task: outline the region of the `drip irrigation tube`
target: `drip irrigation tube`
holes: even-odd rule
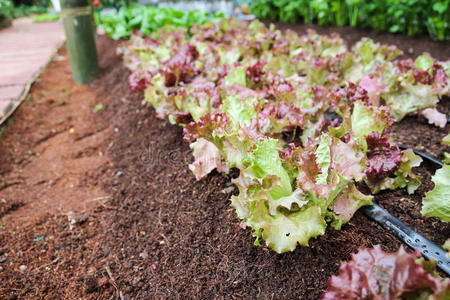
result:
[[[437,266],[448,275],[450,276],[450,258],[446,256],[446,251],[410,227],[399,220],[379,205],[377,203],[373,203],[373,205],[368,206],[364,206],[359,209],[366,217],[378,223],[393,232],[393,234],[408,246],[419,251],[426,259],[433,259],[437,261]],[[413,149],[413,152],[424,159],[429,161],[440,167],[444,165],[441,161],[425,153]],[[340,118],[337,114],[326,112],[327,117],[332,120]],[[403,145],[396,144],[400,149],[404,150],[409,148]],[[447,121],[450,122],[450,119],[447,115]]]
[[[433,259],[437,261],[437,266],[447,274],[450,276],[450,259],[446,255],[446,251],[399,220],[377,204],[375,202],[373,205],[361,207],[360,209],[363,214],[370,219],[380,223],[383,227],[387,228],[393,232],[395,236],[401,240],[411,248],[419,250],[424,257],[428,259]]]
[[[437,266],[448,275],[450,276],[450,258],[446,256],[446,251],[399,220],[379,205],[375,203],[373,205],[361,207],[360,209],[363,214],[370,219],[375,221],[392,231],[397,238],[398,238],[411,248],[416,249],[427,259],[433,259],[438,262]],[[414,153],[434,163],[439,166],[443,166],[443,163],[435,158],[413,149]],[[397,145],[403,150],[408,148],[402,145]]]

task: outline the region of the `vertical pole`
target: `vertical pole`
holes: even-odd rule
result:
[[[92,8],[88,0],[61,0],[62,14],[66,37],[66,41],[71,63],[72,73],[74,81],[79,84],[85,84],[89,82],[93,75],[97,73],[98,69],[98,62],[92,20]]]

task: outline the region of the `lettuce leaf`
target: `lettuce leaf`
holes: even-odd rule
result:
[[[269,175],[274,175],[279,179],[280,185],[273,188],[269,193],[270,198],[274,199],[289,195],[292,191],[291,180],[287,172],[282,165],[277,148],[277,140],[269,138],[257,143],[254,150],[245,158],[244,163],[247,167],[242,171],[247,175],[261,179],[265,178]]]
[[[321,172],[317,175],[315,183],[319,185],[323,185],[327,184],[328,174],[329,169],[331,162],[331,153],[329,145],[330,142],[328,137],[325,135],[323,135],[319,144],[315,152],[316,159],[317,165]]]
[[[384,96],[387,105],[390,107],[393,118],[397,121],[399,121],[409,114],[427,108],[433,108],[439,100],[436,94],[434,93],[431,85],[420,84],[414,84],[412,74],[400,82],[400,89],[396,92],[390,93]]]
[[[368,178],[379,178],[386,177],[399,168],[400,163],[402,155],[401,152],[397,146],[391,144],[389,137],[386,133],[386,131],[383,131],[383,135],[375,131],[366,136],[367,148],[368,148],[367,153],[366,168],[365,173]]]
[[[228,172],[227,164],[221,161],[221,156],[217,147],[212,143],[200,137],[198,140],[190,145],[190,147],[193,151],[193,155],[195,159],[195,162],[189,165],[189,169],[193,172],[197,180],[199,180],[204,177],[208,174],[214,169],[216,169],[220,172]]]
[[[242,99],[237,95],[230,95],[223,100],[221,107],[222,111],[226,113],[226,114],[230,119],[235,127],[239,125],[241,127],[248,126],[251,124],[251,120],[257,116],[254,106],[253,101],[248,99]]]
[[[439,127],[444,128],[446,128],[445,127],[447,123],[447,119],[445,114],[441,113],[435,108],[428,108],[420,112],[429,122],[429,124],[433,124]]]
[[[447,250],[447,252],[448,252],[446,256],[449,257],[450,257],[450,238],[448,238],[445,243],[444,242],[443,248]]]
[[[360,207],[368,205],[372,205],[373,196],[369,195],[365,195],[358,190],[353,182],[350,182],[346,188],[338,195],[332,203],[331,208],[337,215],[340,220],[344,223],[348,222],[354,214]]]
[[[246,86],[246,71],[243,65],[238,67],[235,67],[231,68],[227,75],[226,77],[225,75],[225,85],[228,86],[233,86],[236,84],[243,86]]]
[[[420,185],[421,181],[421,176],[415,175],[412,169],[419,166],[423,160],[419,156],[415,155],[411,148],[403,151],[400,161],[400,164],[398,168],[392,176],[378,178],[374,178],[370,177],[365,180],[367,184],[371,190],[371,192],[376,194],[382,190],[390,189],[394,190],[395,189],[402,188],[406,187],[408,194],[413,194]]]
[[[449,134],[445,136],[442,141],[442,144],[446,145],[450,145],[450,134]]]
[[[359,101],[355,102],[351,116],[351,128],[353,133],[358,137],[362,138],[374,131],[380,133],[386,128],[393,124],[389,114],[386,110],[371,106],[367,106],[363,103]]]
[[[255,235],[258,239],[261,235],[269,247],[279,253],[283,253],[288,251],[292,251],[296,248],[297,244],[304,246],[308,246],[309,239],[324,234],[326,227],[326,223],[322,217],[320,207],[316,206],[312,206],[302,211],[284,214],[278,212],[274,217],[268,213],[267,208],[263,202],[259,202],[255,208],[252,217],[246,222],[256,230]]]
[[[442,168],[438,169],[432,179],[434,186],[433,190],[427,192],[425,197],[423,200],[423,206],[421,212],[424,216],[431,217],[438,217],[442,221],[446,223],[450,221],[450,165],[444,165]]]
[[[450,279],[443,279],[432,273],[427,272],[428,268],[423,261],[417,260],[419,255],[418,252],[410,254],[405,251],[402,246],[396,253],[389,254],[383,251],[380,245],[375,245],[373,249],[368,249],[363,247],[359,248],[358,253],[352,255],[352,260],[341,265],[339,269],[339,274],[331,277],[328,281],[328,290],[323,295],[322,300],[367,299],[412,299],[417,299],[442,300],[447,299],[450,295]]]
[[[239,187],[240,195],[232,197],[232,204],[237,210],[239,217],[244,219],[243,223],[253,228],[254,235],[257,239],[255,243],[259,245],[259,237],[263,238],[268,246],[279,253],[294,250],[297,244],[307,245],[310,238],[325,233],[326,223],[321,213],[321,208],[317,206],[304,207],[310,202],[310,196],[301,189],[292,190],[291,179],[282,164],[277,148],[277,141],[273,139],[266,139],[257,143],[254,150],[245,158],[244,162],[247,167],[241,171],[240,177],[232,181]]]

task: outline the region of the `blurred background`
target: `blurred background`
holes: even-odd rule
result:
[[[287,23],[301,23],[308,24],[348,26],[363,28],[367,28],[394,33],[401,33],[409,36],[428,35],[437,40],[450,40],[450,13],[449,8],[450,0],[306,0],[213,0],[209,1],[169,0],[91,0],[97,24],[101,24],[103,19],[107,24],[113,19],[122,23],[132,20],[131,25],[134,29],[141,29],[137,26],[138,20],[143,16],[135,17],[140,14],[146,16],[154,14],[154,9],[151,14],[144,13],[145,8],[159,8],[163,15],[167,12],[166,7],[178,11],[178,15],[192,11],[199,11],[250,20],[256,18],[263,20],[277,21]],[[59,19],[60,5],[60,0],[0,0],[0,20],[12,19],[27,16],[32,16],[36,22],[53,21]],[[125,38],[127,34],[119,33],[112,38]],[[119,15],[116,19],[110,15]]]

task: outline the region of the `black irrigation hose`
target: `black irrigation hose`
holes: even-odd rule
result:
[[[373,203],[373,205],[368,206],[364,206],[359,209],[366,217],[378,223],[392,232],[398,238],[408,246],[419,251],[426,259],[433,259],[437,261],[437,266],[448,275],[450,276],[450,259],[446,255],[446,251],[410,227],[399,220],[379,205],[377,203]],[[443,163],[437,159],[420,151],[413,149],[413,152],[417,155],[425,159],[430,161],[436,165],[442,167]],[[332,120],[340,117],[337,114],[326,112],[327,117]],[[397,144],[400,149],[404,150],[409,148],[403,145]],[[450,122],[450,119],[447,115],[447,121]]]
[[[419,250],[424,257],[428,259],[433,259],[437,261],[437,266],[448,275],[450,276],[450,259],[446,255],[446,251],[399,220],[377,204],[375,202],[372,206],[362,206],[360,210],[366,217],[379,223],[384,227],[389,229],[396,236],[411,248]]]
[[[373,205],[361,207],[360,209],[363,214],[370,219],[376,221],[384,227],[390,229],[393,233],[396,236],[411,248],[419,250],[422,255],[423,256],[428,259],[433,259],[438,262],[437,266],[448,275],[450,276],[450,258],[446,256],[446,251],[405,224],[392,215],[378,204],[374,203]],[[420,156],[442,167],[443,163],[435,158],[419,151],[413,150],[415,154]],[[408,148],[402,145],[397,145],[403,150]]]

